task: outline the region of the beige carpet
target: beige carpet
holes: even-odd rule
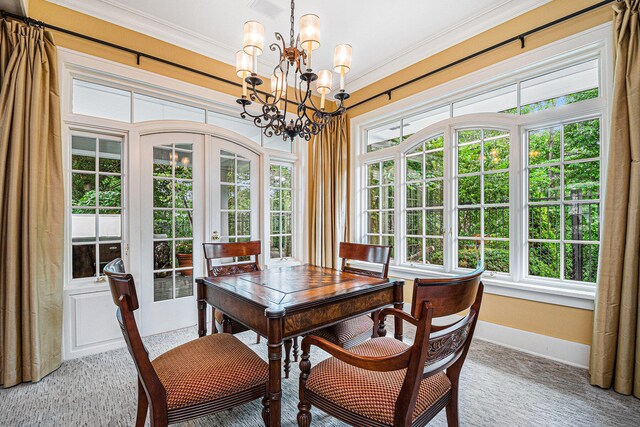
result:
[[[586,371],[477,340],[473,344],[461,378],[460,411],[461,426],[617,426],[640,426],[640,400],[589,386]],[[8,389],[0,389],[0,426],[130,426],[134,424],[136,405],[136,385],[134,365],[125,348],[66,362],[60,369],[36,384],[24,384]],[[257,401],[227,412],[181,424],[187,426],[262,426],[260,414],[261,404]],[[182,343],[197,338],[195,327],[146,338],[145,342],[153,357]],[[283,426],[295,426],[299,369],[294,363],[291,378],[283,381]],[[238,336],[266,360],[266,344],[256,345],[254,333],[246,332]],[[329,416],[313,410],[313,426],[340,426],[344,425]],[[432,426],[446,426],[446,420],[442,411],[432,422]],[[327,356],[316,351],[311,357],[315,362]],[[414,330],[409,329],[406,336],[411,337]]]

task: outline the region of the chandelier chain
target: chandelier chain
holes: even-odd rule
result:
[[[295,0],[291,0],[291,7],[290,26],[291,24],[290,31],[290,46],[293,47],[294,45],[295,38],[294,27],[294,18]]]

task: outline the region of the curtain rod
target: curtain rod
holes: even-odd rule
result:
[[[392,92],[404,87],[410,85],[435,74],[499,48],[516,41],[520,41],[522,49],[525,47],[525,38],[533,34],[596,9],[619,0],[605,0],[570,14],[527,31],[507,39],[459,59],[407,81],[385,90],[347,107],[347,111],[382,96],[387,95],[390,101]]]
[[[2,10],[0,14],[2,18],[10,18],[21,21],[28,25],[32,25],[62,33],[98,44],[129,53],[136,56],[136,62],[140,66],[140,59],[145,58],[167,65],[171,66],[216,80],[230,85],[241,88],[242,84],[216,75],[172,61],[153,55],[104,40],[100,39],[40,21],[34,19],[26,16],[16,14]],[[271,95],[259,90],[257,92],[263,95]],[[294,105],[299,104],[289,99],[288,102]]]
[[[382,96],[386,95],[391,99],[392,92],[467,61],[516,41],[520,41],[521,48],[525,48],[525,38],[533,34],[601,7],[619,0],[605,0],[585,8],[502,41],[457,60],[378,93],[348,107],[347,110],[354,108]],[[49,29],[129,53],[136,56],[137,64],[140,65],[140,59],[145,58],[210,78],[237,87],[242,87],[242,84],[216,75],[140,51],[90,36],[20,15],[4,11],[0,11],[2,18],[10,18],[23,21],[27,24]],[[264,95],[271,95],[262,91],[257,91]],[[297,103],[288,101],[297,106]]]

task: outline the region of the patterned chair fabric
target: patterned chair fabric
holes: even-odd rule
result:
[[[187,407],[200,403],[235,395],[267,382],[268,378],[268,364],[235,337],[229,334],[214,334],[192,341],[170,350],[151,362],[167,394],[167,405],[169,410]]]
[[[394,413],[394,406],[405,378],[406,369],[387,372],[370,371],[352,366],[335,358],[329,358],[312,368],[306,383],[306,389],[324,399],[353,413],[372,420],[371,425],[393,425]],[[422,380],[413,416],[414,420],[424,413],[433,405],[450,392],[452,384],[443,371]],[[409,348],[407,344],[392,338],[381,337],[370,340],[351,348],[350,352],[361,356],[378,357],[397,354]]]
[[[313,334],[323,338],[340,346],[347,349],[356,344],[366,339],[370,336],[374,325],[372,319],[368,316],[360,316],[314,332]],[[357,339],[361,337],[361,341]]]

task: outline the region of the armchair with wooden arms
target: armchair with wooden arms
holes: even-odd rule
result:
[[[484,270],[480,268],[466,276],[432,279],[415,279],[411,314],[392,308],[385,308],[379,313],[381,323],[388,314],[400,318],[416,326],[415,340],[411,346],[394,339],[385,337],[375,338],[346,350],[318,336],[306,336],[302,342],[299,413],[297,418],[299,427],[309,427],[311,423],[311,405],[353,426],[370,427],[397,427],[424,426],[446,406],[448,427],[458,427],[458,390],[460,373],[471,342],[478,317],[483,293],[482,274]],[[316,346],[334,356],[312,367],[309,358],[310,346]],[[467,310],[467,314],[461,319],[449,325],[437,326],[432,323],[432,319],[460,313]]]
[[[139,307],[133,275],[126,273],[121,259],[116,259],[105,266],[104,271],[108,279],[113,301],[117,307],[116,316],[137,371],[138,395],[136,427],[144,426],[148,412],[152,427],[163,426],[196,418],[229,409],[262,397],[263,408],[262,417],[267,426],[269,417],[269,401],[266,396],[268,376],[268,364],[238,339],[228,334],[211,335],[193,340],[170,350],[151,361],[141,338],[134,314]]]
[[[342,260],[341,270],[349,273],[387,279],[391,252],[391,247],[387,246],[341,242],[339,248],[339,256]],[[384,328],[374,329],[378,312],[374,312],[371,316],[359,316],[313,332],[313,334],[329,341],[343,348],[348,349],[370,338],[379,335],[386,335]],[[380,271],[365,270],[348,265],[349,260],[369,262],[380,266]]]

